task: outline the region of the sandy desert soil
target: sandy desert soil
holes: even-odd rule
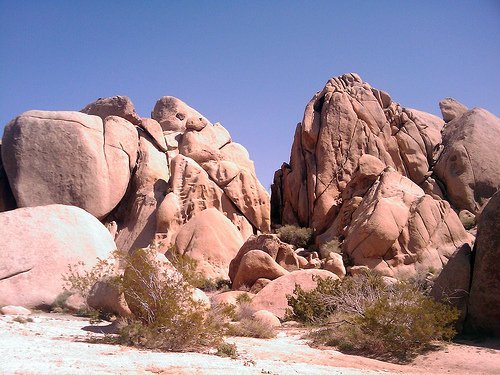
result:
[[[486,343],[488,347],[459,343],[449,344],[441,350],[418,357],[411,365],[392,364],[357,356],[346,355],[331,349],[312,348],[302,339],[300,330],[288,328],[281,330],[275,339],[266,340],[247,338],[230,338],[226,340],[238,345],[239,359],[222,358],[214,355],[194,353],[164,353],[140,350],[122,346],[88,343],[90,338],[103,336],[88,330],[97,331],[84,319],[68,315],[39,313],[32,315],[33,322],[21,323],[14,321],[14,316],[0,316],[0,374],[309,374],[500,374],[500,349],[491,342]]]

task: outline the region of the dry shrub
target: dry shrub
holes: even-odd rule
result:
[[[114,277],[114,284],[124,296],[133,313],[132,317],[127,319],[127,324],[119,328],[117,337],[106,337],[106,342],[123,344],[158,350],[171,351],[199,350],[203,348],[215,348],[223,343],[223,337],[228,328],[230,310],[224,305],[213,308],[209,308],[202,302],[193,299],[193,287],[188,281],[196,280],[197,276],[193,274],[196,265],[188,261],[177,263],[178,273],[156,260],[156,249],[139,249],[130,255],[122,256],[118,260],[126,270],[125,274]],[[103,267],[103,263],[99,263],[96,270],[81,274],[70,272],[68,280],[82,290],[96,281],[101,277],[109,277],[100,271]]]
[[[324,323],[328,320],[329,327],[315,332],[311,336],[316,343],[337,346],[340,350],[374,356],[383,359],[406,361],[421,351],[429,347],[434,340],[450,340],[455,334],[453,325],[459,314],[457,309],[435,301],[421,292],[412,282],[402,282],[392,285],[386,285],[379,276],[370,273],[355,277],[347,277],[342,280],[318,279],[318,287],[310,292],[305,292],[298,287],[295,291],[296,296],[289,296],[289,304],[292,308],[291,316],[306,322],[318,320]],[[311,303],[314,308],[308,309],[307,303]]]
[[[274,338],[276,335],[276,331],[274,327],[270,324],[261,320],[250,318],[243,318],[238,322],[231,325],[228,331],[228,335],[234,336],[249,337],[267,339]]]
[[[313,229],[309,228],[305,228],[292,225],[284,225],[276,230],[276,233],[281,241],[285,242],[294,246],[297,248],[306,247],[311,241],[313,233]]]

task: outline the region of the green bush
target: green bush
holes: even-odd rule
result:
[[[237,348],[235,344],[232,344],[224,342],[218,346],[217,349],[216,355],[217,355],[221,357],[229,357],[233,359],[235,359],[238,357]]]
[[[328,321],[330,327],[314,332],[311,336],[316,343],[337,346],[340,350],[371,355],[379,358],[405,361],[411,358],[417,353],[427,348],[435,340],[449,340],[455,335],[453,324],[460,314],[457,309],[435,301],[421,292],[412,282],[402,282],[392,285],[386,285],[378,275],[366,274],[358,277],[347,277],[342,280],[318,280],[318,287],[310,292],[304,292],[298,287],[294,292],[301,298],[289,297],[289,304],[292,308],[292,316],[307,322],[317,319],[323,322]],[[310,310],[304,307],[304,301],[309,301],[315,307]]]
[[[106,342],[110,342],[166,351],[174,351],[197,350],[210,347],[215,348],[223,343],[223,337],[227,330],[229,322],[229,308],[224,305],[214,308],[207,307],[204,303],[193,299],[193,287],[188,281],[196,280],[198,276],[193,274],[196,265],[187,259],[177,263],[177,272],[156,259],[157,252],[153,249],[140,249],[129,255],[122,256],[118,259],[119,263],[125,270],[123,274],[115,277],[113,281],[120,293],[124,294],[127,303],[133,314],[123,326],[119,327],[118,336],[106,338]],[[74,285],[81,286],[81,291],[93,282],[96,275],[101,275],[100,270],[94,270],[81,274],[72,272],[68,279]],[[103,268],[100,262],[96,267]]]
[[[311,228],[305,228],[292,225],[284,225],[276,230],[276,233],[281,241],[285,242],[294,246],[297,248],[305,247],[311,242],[313,231]]]
[[[293,320],[308,324],[322,324],[326,322],[335,309],[324,304],[321,298],[324,295],[329,295],[337,285],[338,281],[331,278],[316,278],[317,284],[316,288],[306,293],[297,283],[292,295],[286,295],[288,304],[291,308],[286,310],[285,320]]]
[[[321,246],[319,250],[320,256],[322,259],[327,258],[329,253],[331,252],[339,254],[343,253],[342,252],[341,248],[341,244],[338,238],[335,238],[325,243]]]

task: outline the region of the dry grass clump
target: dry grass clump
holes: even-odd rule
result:
[[[309,228],[305,228],[292,225],[284,225],[276,230],[276,234],[281,241],[285,242],[294,246],[297,248],[306,247],[311,241],[313,233],[313,229]]]
[[[228,332],[228,335],[232,336],[249,337],[257,338],[268,339],[276,337],[276,330],[272,325],[261,320],[250,318],[244,318],[234,324],[230,325]]]
[[[319,344],[336,346],[339,350],[359,354],[374,356],[378,358],[399,361],[407,361],[423,350],[428,349],[434,340],[450,340],[455,334],[453,324],[460,314],[457,309],[435,301],[421,292],[415,285],[409,282],[402,282],[392,285],[385,284],[380,276],[368,273],[357,277],[347,277],[341,280],[319,279],[317,288],[309,292],[305,292],[297,285],[293,296],[287,296],[290,308],[289,317],[308,323],[320,323],[327,327],[310,334],[313,341]]]

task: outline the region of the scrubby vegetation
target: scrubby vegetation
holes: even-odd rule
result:
[[[285,242],[294,246],[297,248],[305,247],[311,242],[313,231],[311,228],[300,227],[292,225],[284,225],[276,230],[276,233],[281,241]]]
[[[336,346],[339,350],[406,362],[419,352],[426,349],[435,340],[450,340],[455,334],[453,324],[459,316],[457,309],[435,301],[421,292],[417,286],[409,281],[388,285],[377,275],[368,273],[357,277],[347,277],[341,280],[325,279],[318,279],[318,287],[307,293],[297,286],[292,296],[287,296],[290,308],[289,317],[307,323],[317,323],[325,325],[310,335],[316,344]]]
[[[223,337],[228,328],[229,318],[229,312],[226,306],[212,308],[201,301],[196,300],[193,296],[194,287],[186,280],[193,280],[197,276],[192,274],[196,265],[190,262],[178,263],[178,271],[157,260],[155,256],[155,250],[145,249],[139,249],[131,255],[122,256],[119,261],[125,271],[122,275],[114,277],[114,282],[120,292],[124,294],[126,300],[133,314],[119,330],[115,338],[107,338],[106,341],[158,350],[171,351],[199,350],[203,348],[216,348],[223,344]],[[74,268],[70,268],[70,274],[67,278],[74,287],[84,290],[91,284],[96,274],[107,278],[110,274],[104,275],[97,270],[82,274],[75,273]],[[99,263],[96,267],[101,267],[103,263]]]

